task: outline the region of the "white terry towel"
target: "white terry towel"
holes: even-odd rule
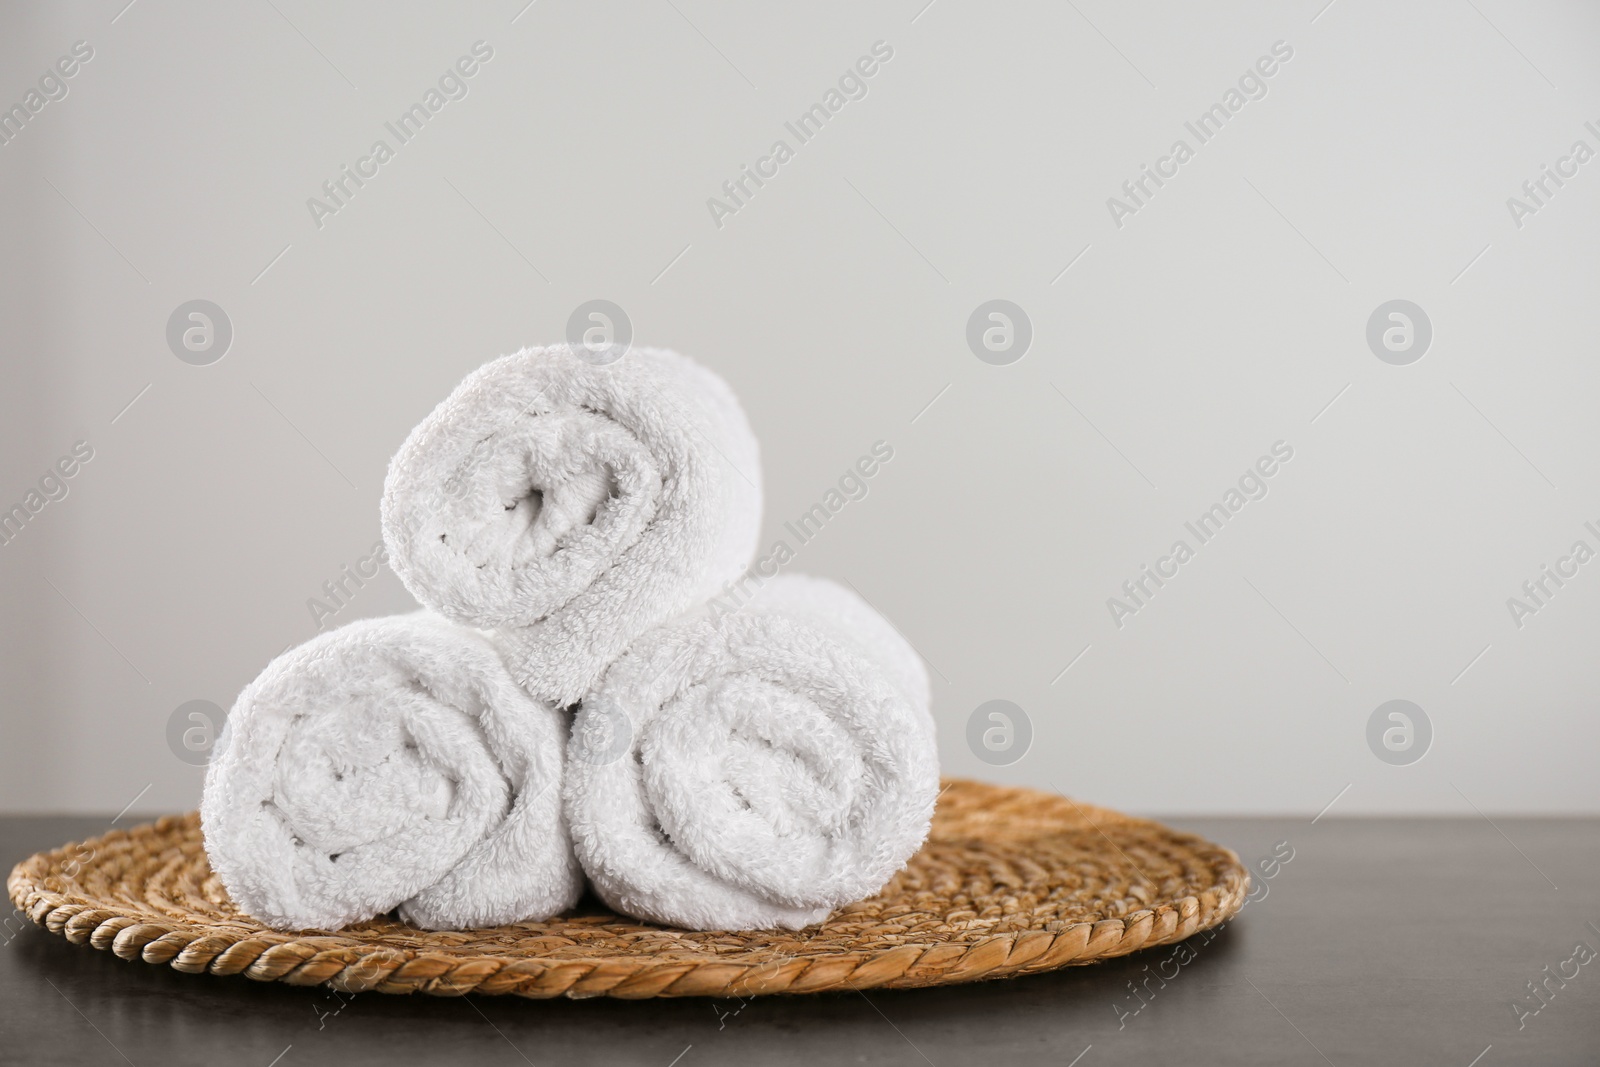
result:
[[[563,713],[528,696],[510,676],[487,636],[425,613],[356,622],[324,634],[274,660],[240,695],[228,717],[205,779],[200,815],[211,866],[240,908],[275,929],[334,929],[398,909],[401,919],[426,929],[455,929],[547,918],[571,906],[582,892],[582,878],[561,813],[560,786],[567,726]]]
[[[742,609],[712,618],[703,607],[647,634],[609,670],[594,696],[585,699],[573,727],[564,792],[574,846],[597,894],[615,910],[640,918],[700,930],[804,927],[822,920],[836,907],[877,892],[925,841],[939,784],[926,671],[904,638],[853,593],[820,578],[773,578]]]
[[[661,349],[634,348],[615,363],[597,366],[564,345],[527,349],[495,360],[471,374],[413,431],[390,463],[383,498],[383,532],[395,572],[418,600],[455,621],[498,631],[513,673],[533,695],[568,707],[589,692],[609,664],[640,634],[705,600],[750,566],[759,532],[761,495],[757,441],[732,391],[722,379],[684,356]]]

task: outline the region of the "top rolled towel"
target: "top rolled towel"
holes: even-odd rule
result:
[[[732,614],[699,609],[647,634],[611,668],[595,694],[583,701],[569,745],[565,784],[566,812],[576,851],[596,893],[612,908],[638,918],[699,930],[801,928],[823,920],[834,908],[876,893],[925,841],[938,788],[938,769],[925,668],[904,637],[852,592],[821,579],[785,576],[770,580]]]
[[[597,365],[588,349],[563,345],[528,349],[492,361],[470,375],[414,429],[390,463],[383,496],[383,531],[393,569],[417,600],[456,621],[498,631],[512,672],[531,694],[564,706],[577,702],[637,636],[713,595],[750,566],[759,530],[762,495],[757,442],[733,392],[719,376],[675,352],[635,347],[615,362]]]

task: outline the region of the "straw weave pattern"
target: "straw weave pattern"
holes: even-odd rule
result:
[[[511,994],[527,997],[734,997],[942,985],[1049,971],[1178,941],[1228,920],[1242,904],[1250,879],[1232,851],[1161,825],[1038,791],[949,778],[939,801],[929,841],[880,894],[837,910],[826,922],[800,931],[690,932],[634,921],[586,900],[577,911],[551,920],[455,932],[428,932],[382,918],[333,933],[269,931],[235,909],[206,862],[197,813],[169,817],[33,856],[17,866],[7,880],[9,899],[35,922],[73,942],[184,971],[359,991],[440,995]]]

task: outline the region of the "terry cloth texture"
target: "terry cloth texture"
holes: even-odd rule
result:
[[[570,907],[581,894],[582,878],[561,812],[561,780],[567,723],[561,711],[528,696],[511,677],[487,636],[425,613],[356,622],[324,634],[274,660],[240,695],[225,723],[205,779],[200,811],[211,867],[240,908],[273,928],[331,930],[398,909],[401,919],[427,929],[456,929],[548,918]]]
[[[759,530],[762,498],[757,441],[730,387],[714,373],[673,351],[635,347],[614,363],[596,365],[585,349],[562,346],[524,349],[480,367],[415,428],[391,462],[383,496],[383,529],[393,569],[421,603],[460,623],[497,630],[512,673],[535,696],[568,707],[592,689],[609,664],[640,635],[710,597],[750,566]]]
[[[770,580],[739,610],[697,609],[643,636],[608,672],[575,720],[565,784],[566,810],[577,853],[596,893],[612,908],[638,918],[700,930],[804,927],[825,918],[836,907],[876,893],[925,841],[938,788],[938,770],[925,669],[910,644],[856,595],[824,579],[785,576]]]

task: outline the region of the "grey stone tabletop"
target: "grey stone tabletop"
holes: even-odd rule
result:
[[[180,973],[70,944],[8,909],[0,946],[0,1064],[230,1064],[260,1067],[418,1063],[445,1065],[591,1064],[690,1067],[717,1064],[1047,1064],[1063,1067],[1165,1063],[1247,1065],[1397,1064],[1454,1067],[1600,1063],[1600,819],[1326,819],[1180,818],[1169,821],[1236,849],[1257,883],[1241,914],[1217,933],[1112,961],[1033,977],[944,988],[736,1000],[532,1001],[508,997],[337,996],[329,990]],[[0,818],[0,862],[6,870],[31,852],[102,832],[110,818]]]

